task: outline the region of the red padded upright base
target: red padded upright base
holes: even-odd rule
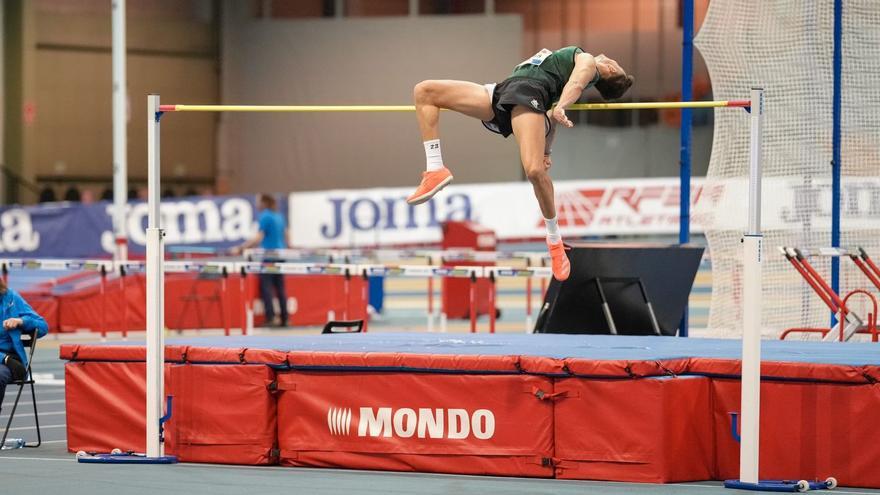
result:
[[[166,434],[166,440],[169,453],[177,455],[181,461],[192,462],[261,465],[277,463],[277,459],[272,450],[275,444],[277,423],[275,398],[269,388],[274,379],[274,371],[266,366],[254,365],[240,365],[208,366],[187,364],[172,366],[171,375],[175,397],[174,412]]]
[[[166,454],[178,456],[180,461],[257,465],[274,463],[277,459],[272,453],[276,436],[275,400],[267,386],[272,382],[274,371],[263,365],[219,365],[207,366],[167,364],[165,378],[166,393],[174,396],[172,418],[166,425]],[[108,452],[116,448],[126,451],[144,452],[146,443],[145,416],[145,362],[71,362],[65,366],[68,451]]]
[[[824,479],[834,476],[842,486],[880,487],[880,470],[876,461],[880,458],[880,433],[876,422],[880,400],[880,388],[876,385],[821,384],[815,383],[784,383],[764,381],[761,386],[761,407],[759,469],[762,479]],[[740,384],[738,380],[713,379],[711,388],[717,450],[717,478],[737,478],[739,469],[739,444],[734,441],[730,432],[730,411],[740,411]]]
[[[711,414],[707,409],[710,379],[701,377],[680,377],[676,378],[651,378],[635,380],[601,380],[563,379],[556,382],[556,392],[561,395],[555,406],[557,478],[663,483],[711,479],[714,458]]]

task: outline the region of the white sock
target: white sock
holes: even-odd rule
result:
[[[440,139],[429,140],[424,142],[424,146],[425,150],[427,171],[435,171],[440,169],[443,167],[443,163],[441,154]]]
[[[551,219],[544,219],[547,231],[547,241],[552,244],[556,244],[561,242],[561,235],[559,231],[558,225],[558,221],[556,215]]]

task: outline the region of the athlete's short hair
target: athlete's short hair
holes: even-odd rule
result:
[[[618,99],[624,95],[633,84],[635,79],[632,75],[616,74],[608,78],[601,78],[596,82],[595,86],[601,95],[605,100],[611,100]]]
[[[261,206],[268,209],[272,210],[276,210],[277,204],[276,199],[270,194],[263,193],[259,195],[258,200]]]

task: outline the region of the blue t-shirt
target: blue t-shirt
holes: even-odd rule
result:
[[[265,209],[260,213],[258,219],[259,229],[263,234],[263,238],[261,242],[260,247],[264,249],[283,249],[287,247],[285,240],[285,220],[281,214],[273,210]]]
[[[0,361],[7,354],[17,354],[19,359],[23,364],[27,364],[27,356],[20,340],[20,332],[34,332],[38,338],[46,335],[48,328],[45,319],[35,312],[27,302],[15,291],[8,288],[5,294],[0,295],[0,324],[8,318],[22,318],[22,327],[10,330],[0,329]]]

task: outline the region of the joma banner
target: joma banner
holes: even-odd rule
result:
[[[114,237],[112,226],[113,205],[107,201],[92,204],[58,203],[25,207],[13,206],[0,209],[0,255],[8,257],[103,257],[113,253]],[[161,212],[166,246],[196,245],[202,247],[226,248],[242,242],[256,232],[255,218],[257,214],[254,196],[224,196],[207,198],[196,197],[162,201]],[[148,210],[146,202],[131,202],[126,207],[126,222],[130,253],[136,255],[144,253]],[[286,211],[286,203],[281,201],[282,214]]]

